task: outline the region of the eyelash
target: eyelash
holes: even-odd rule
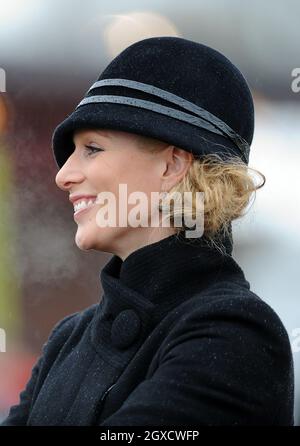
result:
[[[98,153],[99,152],[104,150],[102,149],[91,146],[86,145],[85,148],[86,148],[88,152],[88,156],[90,156],[90,154]],[[94,151],[96,152],[93,152]]]

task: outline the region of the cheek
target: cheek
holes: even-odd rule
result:
[[[148,195],[153,191],[160,191],[160,186],[159,177],[155,168],[155,165],[148,160],[141,159],[137,159],[131,160],[131,163],[127,160],[119,171],[117,178],[119,178],[119,183],[127,184],[128,188],[128,193],[136,191],[144,192]]]
[[[126,184],[127,186],[128,195],[132,192],[139,191],[143,192],[150,196],[151,192],[160,191],[160,184],[156,166],[151,160],[147,159],[136,153],[122,153],[121,156],[119,152],[104,158],[104,155],[94,167],[90,171],[87,176],[91,181],[92,185],[98,192],[103,191],[109,191],[114,193],[118,198],[119,188],[119,184]]]
[[[102,161],[96,164],[86,173],[86,177],[87,183],[91,186],[91,190],[95,190],[96,192],[107,191],[114,191],[114,184],[116,181],[116,176],[113,170],[109,168],[107,164]]]

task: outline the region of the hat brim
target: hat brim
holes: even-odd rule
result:
[[[168,116],[148,110],[121,104],[104,103],[94,104],[85,104],[78,108],[55,128],[52,138],[52,149],[57,166],[61,168],[75,149],[73,138],[74,131],[85,128],[90,129],[112,129],[148,136],[165,142],[191,152],[196,156],[206,155],[212,153],[218,154],[224,160],[231,156],[239,156],[237,147],[231,140],[224,136],[213,133],[207,130]]]

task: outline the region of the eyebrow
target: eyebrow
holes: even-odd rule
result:
[[[99,132],[102,132],[102,130],[92,129],[93,130],[90,130],[94,132],[98,134],[96,135],[106,139],[110,139],[110,136],[109,135],[105,135]],[[74,135],[72,139],[73,139],[73,143],[75,144],[75,141],[74,140],[77,135]]]

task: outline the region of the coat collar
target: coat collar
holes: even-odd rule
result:
[[[114,255],[103,268],[100,275],[102,287],[104,292],[101,300],[96,306],[91,328],[91,340],[99,355],[113,366],[122,368],[159,322],[172,310],[194,296],[198,296],[225,281],[238,283],[242,286],[249,288],[249,284],[245,278],[243,272],[232,257],[232,237],[219,238],[225,249],[225,254],[210,246],[205,237],[189,240],[182,231],[179,236],[175,234],[159,241],[140,248],[133,252],[123,261],[118,256]]]
[[[101,282],[107,302],[106,309],[114,316],[119,309],[120,296],[127,296],[129,306],[139,299],[141,304],[147,308],[155,306],[162,314],[164,309],[169,309],[171,305],[191,297],[204,290],[211,285],[224,280],[236,280],[242,283],[246,282],[243,272],[232,257],[232,237],[224,237],[219,239],[225,249],[225,254],[221,253],[217,248],[212,248],[205,237],[197,238],[186,238],[182,231],[179,235],[174,234],[157,242],[142,247],[133,252],[123,261],[118,256],[114,255],[101,271]]]

